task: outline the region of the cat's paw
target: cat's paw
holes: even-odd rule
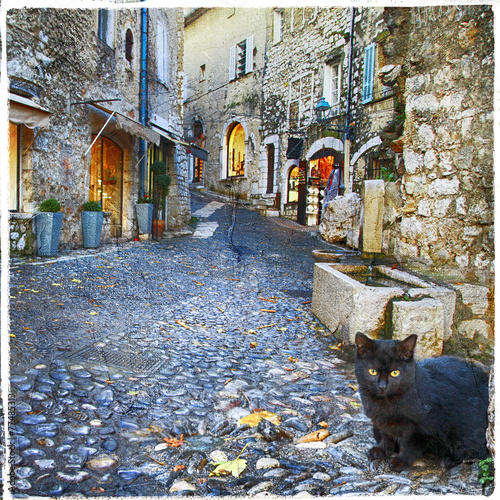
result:
[[[370,460],[372,460],[383,459],[387,457],[387,454],[382,448],[378,447],[372,447],[368,452],[368,456]]]
[[[409,467],[407,463],[403,462],[400,458],[394,457],[390,462],[389,466],[392,471],[397,472],[401,472],[407,468]]]

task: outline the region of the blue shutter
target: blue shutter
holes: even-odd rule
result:
[[[374,70],[375,68],[375,52],[376,44],[372,43],[367,47],[365,49],[364,65],[363,78],[363,84],[362,103],[364,104],[372,101],[373,97]]]

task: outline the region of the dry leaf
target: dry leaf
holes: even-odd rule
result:
[[[170,447],[181,447],[184,443],[184,438],[183,434],[181,434],[180,439],[172,438],[164,438],[165,443]]]
[[[260,421],[264,419],[269,421],[276,425],[280,425],[280,419],[279,415],[266,411],[259,412],[255,412],[244,417],[238,420],[238,427],[244,424],[248,424],[251,427],[257,427]]]
[[[306,435],[302,437],[297,440],[297,443],[302,443],[315,442],[322,441],[327,438],[330,434],[328,430],[324,429],[316,431],[315,431]]]
[[[175,320],[176,323],[183,327],[187,329],[190,329],[190,327],[184,323],[185,322],[179,320]]]
[[[173,468],[173,472],[177,472],[177,471],[186,469],[186,466],[182,464],[178,465],[177,465]]]

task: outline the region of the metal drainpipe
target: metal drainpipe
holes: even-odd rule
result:
[[[147,52],[148,30],[148,12],[147,8],[141,8],[141,62],[140,83],[139,106],[139,120],[141,124],[146,125],[147,117],[147,64]],[[141,160],[140,171],[140,190],[139,195],[142,197],[145,193],[145,178],[146,174],[147,158],[145,157]],[[139,157],[143,157],[145,155],[146,147],[146,141],[141,139]]]
[[[353,50],[354,34],[355,7],[351,7],[351,21],[349,39],[349,48],[348,71],[348,83],[346,103],[346,114],[345,127],[346,131],[350,125],[351,117],[351,103],[352,81]],[[351,192],[353,180],[350,175],[350,143],[352,142],[345,137],[344,146],[344,185],[347,178],[348,182],[349,181],[346,187],[347,192]]]

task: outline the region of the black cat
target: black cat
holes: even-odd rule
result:
[[[369,450],[370,459],[388,458],[394,451],[398,454],[390,463],[391,470],[400,471],[410,466],[424,453],[430,452],[445,459],[448,467],[467,459],[482,459],[487,457],[486,437],[488,398],[488,374],[478,366],[457,358],[445,356],[416,362],[413,355],[418,335],[411,335],[404,340],[373,340],[358,331],[355,338],[356,348],[355,372],[365,413],[372,420],[375,439],[379,445]]]

